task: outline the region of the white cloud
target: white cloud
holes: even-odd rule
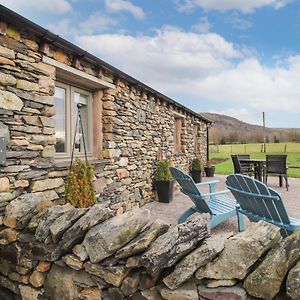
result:
[[[262,124],[261,118],[262,120],[261,113],[259,114],[256,112],[249,111],[249,109],[243,108],[229,108],[224,110],[220,110],[214,109],[208,111],[211,113],[215,113],[230,116],[235,118],[241,121],[251,124],[258,125],[262,125],[261,122]]]
[[[138,6],[134,5],[134,4],[127,0],[105,0],[105,4],[107,9],[112,12],[128,12],[132,14],[136,19],[141,20],[145,18],[145,14],[142,8]]]
[[[253,111],[261,111],[300,112],[300,86],[298,80],[300,76],[300,55],[291,57],[279,66],[269,67],[263,66],[255,55],[250,51],[244,51],[244,49],[227,41],[219,35],[212,33],[200,34],[182,31],[173,27],[164,27],[153,36],[134,36],[118,34],[107,34],[92,36],[85,36],[77,37],[77,43],[100,57],[161,92],[178,100],[197,111],[203,111],[203,105],[213,101],[214,105],[222,107],[226,106],[235,108],[243,107]]]
[[[21,0],[0,0],[0,3],[8,7],[13,10],[15,10],[19,12],[26,11],[35,11],[51,13],[56,14],[64,14],[69,12],[72,11],[72,7],[70,3],[66,0],[25,0],[27,1]]]
[[[226,18],[226,22],[230,24],[235,28],[241,30],[246,30],[252,27],[252,21],[249,21],[251,20],[245,18],[245,16],[242,16],[242,17],[236,12],[234,12],[227,17]]]
[[[80,22],[79,20],[74,24],[72,19],[66,18],[61,20],[55,24],[49,24],[48,27],[51,31],[64,37],[89,34],[93,34],[103,32],[108,28],[118,23],[116,20],[110,17],[103,15],[99,12],[95,12],[89,16],[86,20]]]
[[[238,10],[244,13],[251,13],[258,9],[266,6],[270,6],[276,9],[280,9],[288,4],[294,0],[250,0],[252,1],[246,0],[176,0],[178,10],[181,12],[189,12],[193,10],[198,7],[201,7],[206,10],[215,10],[223,12],[230,10]]]
[[[204,33],[209,32],[212,26],[209,22],[207,17],[202,17],[201,19],[200,17],[200,22],[197,24],[193,25],[193,27],[192,28],[197,31],[201,33]]]

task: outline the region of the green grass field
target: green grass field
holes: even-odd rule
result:
[[[264,159],[266,154],[287,154],[288,156],[287,163],[289,167],[288,173],[290,177],[300,177],[300,169],[292,168],[293,166],[300,167],[300,143],[270,143],[266,145],[267,152],[262,154],[261,150],[262,144],[236,144],[230,145],[210,146],[210,159],[217,162],[219,160],[223,162],[219,163],[216,163],[216,173],[221,174],[229,174],[233,173],[233,166],[231,158],[231,154],[244,154],[246,153],[251,155],[251,158],[257,158]]]

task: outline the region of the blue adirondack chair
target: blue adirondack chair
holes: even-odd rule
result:
[[[178,223],[182,223],[190,216],[195,212],[204,213],[210,213],[211,222],[210,226],[212,228],[225,221],[233,217],[238,216],[239,231],[242,231],[244,228],[243,215],[239,214],[236,208],[236,202],[232,199],[225,196],[231,193],[227,189],[226,191],[216,192],[215,187],[218,182],[218,180],[211,181],[200,183],[195,184],[192,178],[181,170],[172,166],[170,170],[173,177],[179,183],[181,187],[180,191],[189,197],[193,201],[194,205],[185,211],[178,219]],[[210,193],[206,194],[202,194],[198,188],[205,185],[209,185]]]
[[[282,229],[281,232],[283,236],[287,236],[296,230],[300,230],[300,220],[288,216],[281,197],[280,193],[271,188],[268,187],[263,183],[248,176],[237,174],[232,174],[226,178],[226,186],[231,191],[239,205],[237,210],[241,213],[246,215],[252,221],[256,221],[263,220],[278,226]]]

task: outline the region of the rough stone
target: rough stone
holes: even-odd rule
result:
[[[42,286],[43,286],[43,285],[45,281],[45,274],[36,270],[31,274],[31,275],[29,279],[30,283],[36,288],[38,288]]]
[[[211,288],[216,288],[222,286],[224,287],[229,286],[234,286],[237,282],[237,280],[209,280],[208,282],[207,280],[206,287]]]
[[[38,271],[43,273],[48,271],[51,267],[51,263],[49,262],[44,261],[40,261],[37,266],[36,269]]]
[[[20,293],[22,300],[36,300],[40,299],[41,294],[42,296],[42,291],[40,290],[35,289],[27,285],[19,285]]]
[[[41,124],[40,119],[38,116],[23,116],[23,120],[26,122],[24,123],[35,126],[42,126],[42,122]]]
[[[198,296],[197,287],[194,281],[190,280],[175,290],[171,290],[166,287],[161,287],[159,288],[162,298],[168,300],[194,300],[198,299]]]
[[[76,256],[72,254],[70,254],[63,256],[62,259],[66,265],[75,270],[79,270],[83,268],[83,262]]]
[[[10,135],[9,131],[8,126],[7,126],[0,121],[0,137],[4,137],[6,140],[8,144],[10,141]],[[1,108],[0,110],[0,116],[1,114]]]
[[[167,232],[159,237],[152,243],[150,248],[141,257],[142,264],[153,273],[165,268],[172,266],[184,256],[196,247],[198,243],[208,236],[209,232],[209,217],[205,214],[197,214],[186,222],[175,226]]]
[[[88,259],[88,255],[85,248],[82,244],[78,244],[73,247],[72,252],[82,261],[84,261]]]
[[[41,177],[47,174],[48,173],[44,170],[28,170],[30,171],[25,171],[18,174],[18,179],[27,179],[25,180],[32,179],[36,179]]]
[[[0,276],[0,286],[1,286],[11,291],[16,294],[19,294],[19,288],[17,283],[12,281],[7,278],[3,276]]]
[[[100,289],[96,287],[91,287],[93,288],[85,288],[81,291],[79,295],[80,299],[89,300],[97,300],[102,299],[101,292],[101,290]]]
[[[289,273],[287,278],[286,287],[287,294],[292,300],[300,299],[300,259],[297,264],[293,267]]]
[[[8,74],[7,74],[0,72],[0,85],[6,86],[11,85],[15,85],[17,81],[16,80],[12,75]]]
[[[15,62],[13,60],[3,57],[0,56],[0,65],[4,65],[15,66]]]
[[[0,108],[7,109],[7,110],[20,111],[23,107],[23,102],[19,97],[12,93],[7,91],[1,91],[0,89]]]
[[[104,267],[99,264],[94,264],[90,262],[88,262],[84,264],[84,266],[85,270],[89,273],[99,277],[105,280],[106,282],[111,284],[117,287],[120,286],[124,278],[128,275],[129,271],[125,266],[118,266]]]
[[[21,79],[20,79],[19,80],[18,78],[16,87],[19,89],[27,91],[39,91],[39,85],[35,83],[25,80]]]
[[[3,222],[7,227],[15,228],[20,229],[24,228],[28,223],[32,217],[45,207],[53,205],[52,203],[44,199],[43,193],[35,193],[31,194],[24,194],[20,196],[16,199],[12,201],[7,205],[6,210],[5,216]]]
[[[72,205],[68,203],[68,204],[61,206],[56,206],[48,208],[41,218],[38,225],[36,229],[35,236],[38,241],[44,242],[50,234],[50,226],[60,217],[65,214],[74,209]]]
[[[5,57],[11,59],[15,59],[15,54],[14,50],[6,48],[7,47],[0,46],[0,56]]]
[[[6,228],[1,231],[0,232],[0,244],[6,245],[16,241],[18,238],[18,234],[19,236],[20,232],[11,228]]]
[[[225,300],[229,299],[236,300],[245,300],[249,299],[246,292],[243,288],[238,286],[230,287],[207,288],[205,286],[198,286],[198,290],[199,296],[205,298],[203,299],[216,300]]]
[[[138,271],[133,271],[129,273],[129,274],[123,281],[120,288],[125,297],[133,294],[138,291],[139,287],[140,279],[140,272]]]
[[[31,93],[11,87],[7,87],[8,90],[13,93],[20,98],[34,102],[36,102],[48,105],[53,105],[53,98],[54,97],[50,96],[39,95]]]
[[[217,258],[203,267],[199,268],[195,275],[197,279],[207,278],[218,279],[244,279],[248,273],[250,268],[259,258],[280,241],[281,237],[279,228],[273,225],[263,221],[256,222],[258,223],[253,223],[244,231],[239,233],[226,241],[224,249]]]
[[[12,192],[4,192],[0,193],[0,203],[8,202],[13,200],[17,198],[17,197],[21,195],[21,191],[22,190],[18,189]]]
[[[8,275],[8,277],[10,280],[19,282],[24,284],[28,284],[29,282],[29,275],[23,275],[16,272],[10,272]]]
[[[253,296],[259,298],[268,299],[272,299],[279,291],[283,281],[286,275],[289,271],[295,264],[300,258],[300,231],[296,231],[295,233],[286,238],[276,247],[271,250],[266,256],[261,264],[248,276],[244,282],[244,286],[248,293]]]
[[[60,243],[61,247],[65,250],[69,250],[78,243],[81,242],[85,235],[88,230],[97,224],[106,220],[111,217],[113,213],[108,207],[108,203],[99,203],[90,208],[89,211],[76,222],[74,223],[72,227],[63,234],[62,239]]]
[[[83,214],[88,210],[84,209],[78,209],[74,208],[67,211],[61,216],[54,221],[50,226],[50,231],[53,242],[56,243],[60,240],[63,235],[79,218],[83,216]]]
[[[132,210],[122,215],[119,215],[96,226],[88,231],[82,244],[85,246],[91,262],[96,263],[115,253],[118,250],[134,238],[141,232],[143,228],[150,220],[150,211],[143,209],[137,210]]]
[[[10,183],[8,178],[6,177],[1,177],[0,180],[0,193],[5,192],[9,192],[10,190]]]
[[[68,268],[63,268],[57,265],[53,265],[46,279],[44,287],[47,296],[52,300],[69,300],[78,299],[79,291],[75,283],[74,279],[76,271],[72,271]]]
[[[55,108],[52,106],[46,106],[42,109],[41,113],[43,113],[41,114],[47,117],[51,117],[55,115]]]
[[[157,220],[153,223],[140,234],[130,242],[124,247],[119,250],[115,255],[116,259],[121,259],[136,255],[141,253],[145,251],[154,240],[167,231],[170,225],[167,224],[162,221],[158,220]]]
[[[34,181],[32,185],[32,192],[37,192],[54,189],[64,185],[64,180],[61,178],[52,178],[50,179],[46,179],[42,180]]]

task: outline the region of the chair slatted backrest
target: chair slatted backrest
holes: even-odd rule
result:
[[[234,173],[238,174],[241,173],[241,167],[238,157],[238,155],[231,155],[232,160],[234,168]]]
[[[254,217],[265,220],[271,223],[278,225],[286,225],[290,224],[290,220],[287,213],[281,198],[280,194],[276,191],[268,187],[260,181],[251,178],[251,177],[239,174],[233,174],[228,176],[226,180],[226,184],[227,188],[231,191],[240,207],[242,213]]]
[[[210,213],[212,216],[212,212],[207,204],[203,198],[200,192],[196,186],[194,181],[193,180],[190,176],[179,169],[174,167],[170,167],[170,171],[174,179],[178,182],[181,187],[180,191],[186,195],[189,196],[199,211],[204,212]]]
[[[239,162],[242,169],[244,167],[249,168],[249,164],[250,163],[246,162],[243,163],[239,161],[241,159],[250,159],[250,155],[248,154],[239,154],[238,153],[237,158]]]
[[[270,174],[286,174],[287,170],[287,165],[286,161],[287,159],[287,155],[266,155],[266,172]]]

